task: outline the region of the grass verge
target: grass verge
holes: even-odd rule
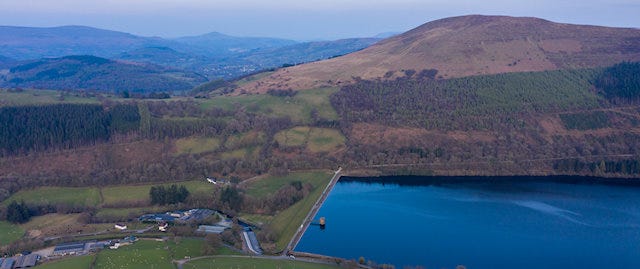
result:
[[[4,246],[9,244],[19,239],[24,235],[25,231],[25,230],[18,225],[14,224],[4,221],[0,221],[0,246]]]
[[[314,269],[339,268],[330,265],[310,263],[291,260],[274,260],[262,258],[254,258],[246,257],[248,258],[230,257],[218,257],[214,258],[201,259],[188,262],[184,265],[184,269],[226,269],[230,268],[237,269],[253,269],[257,268],[266,269]]]

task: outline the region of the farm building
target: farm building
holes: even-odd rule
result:
[[[15,262],[16,261],[12,258],[5,258],[0,266],[0,269],[12,269]]]
[[[125,230],[127,229],[127,225],[123,224],[115,224],[114,227],[119,230]]]
[[[13,269],[34,267],[39,259],[40,259],[40,256],[36,254],[27,254],[29,255],[25,255],[17,257],[13,266]]]
[[[229,227],[220,226],[216,225],[200,225],[197,231],[200,232],[207,233],[220,234]]]
[[[69,255],[73,255],[86,253],[85,248],[87,243],[83,242],[72,242],[70,243],[60,244],[55,246],[53,253],[53,255],[60,256]]]

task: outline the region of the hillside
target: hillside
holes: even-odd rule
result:
[[[252,37],[239,37],[231,36],[216,32],[212,32],[202,35],[177,38],[174,41],[190,46],[192,50],[209,57],[217,57],[246,52],[259,49],[281,47],[298,43],[296,41],[276,38]]]
[[[405,75],[402,70],[414,70],[418,72],[425,69],[438,69],[438,78],[446,78],[514,72],[537,71],[604,66],[610,65],[623,61],[640,61],[640,29],[602,27],[556,23],[536,18],[470,15],[432,21],[407,32],[382,41],[366,49],[345,56],[318,62],[283,69],[263,79],[243,86],[240,90],[251,92],[264,92],[271,88],[290,89],[307,89],[325,85],[339,85],[353,81],[352,77],[360,77],[364,79],[381,78],[393,78]]]
[[[294,64],[303,63],[332,58],[360,50],[370,46],[381,40],[381,38],[351,38],[332,41],[324,41],[306,42],[275,48],[263,49],[248,53],[240,57],[244,60],[258,64],[264,67],[278,67],[284,64]]]
[[[188,90],[201,83],[206,82],[206,78],[200,75],[160,66],[147,64],[121,62],[93,56],[67,56],[60,58],[49,58],[25,62],[4,71],[0,76],[0,86],[12,88],[18,87],[27,88],[56,89],[90,89],[117,92],[121,91],[142,92]]]
[[[25,60],[49,57],[60,57],[70,55],[93,55],[103,57],[111,57],[126,51],[139,48],[151,46],[167,46],[172,42],[158,38],[141,37],[126,33],[106,30],[83,26],[67,26],[44,28],[30,27],[0,26],[0,47],[3,51],[3,55],[20,60]]]

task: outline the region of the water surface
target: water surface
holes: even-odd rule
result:
[[[327,223],[326,229],[322,230],[317,226],[311,226],[295,250],[358,260],[360,256],[377,262],[394,264],[397,268],[419,265],[429,268],[453,268],[460,264],[473,268],[640,268],[640,188],[636,186],[505,180],[494,182],[485,181],[473,182],[437,183],[425,186],[371,183],[341,180],[332,191],[316,217],[326,217]]]

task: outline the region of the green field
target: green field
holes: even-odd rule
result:
[[[265,140],[265,133],[256,131],[248,132],[231,136],[229,136],[225,142],[225,147],[231,149],[249,146],[250,145],[262,144]]]
[[[188,269],[252,269],[314,269],[335,268],[339,267],[330,265],[310,263],[290,260],[274,260],[262,258],[246,257],[248,258],[228,257],[218,257],[214,258],[208,258],[191,261],[185,264],[183,268]]]
[[[184,185],[192,194],[197,193],[207,193],[213,189],[213,185],[206,182],[204,178],[201,180],[196,180],[172,183],[156,184],[125,186],[115,186],[105,187],[101,189],[105,205],[121,202],[150,201],[149,192],[152,186],[160,185],[169,186],[173,184],[180,185]]]
[[[98,188],[78,188],[56,187],[41,187],[29,190],[23,190],[16,193],[2,203],[2,205],[6,206],[12,201],[25,201],[25,203],[36,204],[64,204],[76,206],[97,206],[100,202],[100,197]]]
[[[200,238],[181,238],[176,240],[168,241],[167,244],[170,250],[170,254],[173,259],[182,259],[186,257],[193,257],[202,256],[202,252],[204,240]]]
[[[276,191],[283,186],[291,182],[299,180],[304,183],[310,183],[314,186],[314,190],[306,197],[302,200],[271,218],[266,216],[262,217],[259,215],[246,215],[247,220],[261,222],[265,222],[270,220],[269,224],[274,231],[279,236],[275,246],[279,249],[284,249],[314,204],[320,196],[333,175],[332,173],[326,172],[301,172],[299,173],[293,173],[284,177],[269,177],[254,181],[246,189],[246,193],[255,197],[264,197]]]
[[[176,148],[176,154],[180,155],[181,154],[198,154],[206,152],[210,152],[215,150],[219,148],[220,144],[220,140],[218,138],[202,137],[193,137],[191,138],[184,138],[176,140],[175,144]]]
[[[278,132],[273,138],[282,146],[301,146],[306,144],[308,150],[312,152],[328,152],[336,150],[345,145],[346,138],[336,129],[324,128],[319,128],[303,126],[299,126],[290,129]]]
[[[106,249],[97,254],[95,266],[96,269],[107,268],[138,268],[173,269],[175,268],[171,261],[170,253],[167,250],[167,246],[165,242],[160,242],[148,240],[140,240],[129,246],[124,246],[117,250]]]
[[[250,147],[246,147],[230,151],[225,152],[221,154],[220,153],[220,158],[223,159],[241,159],[243,158],[248,159],[252,159],[257,157],[259,152],[260,152],[261,147],[259,146],[248,146]]]
[[[4,221],[0,221],[0,246],[8,245],[9,244],[14,241],[19,239],[24,235],[25,231],[20,226]]]
[[[65,258],[61,260],[48,263],[36,266],[41,269],[87,269],[91,268],[91,265],[96,255],[86,255],[84,256],[80,256]]]
[[[307,147],[309,151],[314,152],[328,152],[339,149],[339,148],[344,146],[346,139],[338,130],[326,128],[311,128]]]
[[[298,126],[290,129],[281,131],[276,134],[274,138],[280,145],[285,146],[300,146],[305,144],[308,140],[311,127],[302,126]]]
[[[72,103],[93,103],[98,104],[101,102],[95,97],[79,97],[64,93],[64,99],[60,98],[62,91],[48,90],[33,90],[29,89],[21,92],[9,92],[6,90],[0,90],[0,106],[21,106],[30,105],[49,104]]]
[[[203,108],[217,107],[227,110],[231,110],[239,106],[244,107],[249,111],[262,113],[280,117],[289,116],[294,122],[303,123],[307,123],[311,122],[311,113],[314,108],[317,110],[319,117],[326,119],[333,120],[337,119],[337,114],[329,102],[329,96],[338,90],[337,88],[323,88],[310,90],[301,91],[293,97],[282,97],[266,95],[221,96],[206,100],[201,101]]]

